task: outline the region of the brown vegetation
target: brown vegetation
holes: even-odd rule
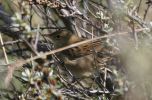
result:
[[[58,100],[66,99],[75,100],[79,99],[86,100],[128,100],[152,100],[152,80],[151,76],[152,64],[151,59],[152,61],[152,36],[151,32],[152,26],[151,8],[152,2],[151,0],[0,0],[0,38],[1,46],[0,53],[1,57],[0,72],[0,79],[2,80],[0,83],[0,99],[21,100],[37,99],[40,100]]]

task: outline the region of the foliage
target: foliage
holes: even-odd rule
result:
[[[0,34],[1,48],[0,53],[2,57],[0,61],[2,63],[0,73],[0,79],[3,80],[0,84],[0,99],[5,100],[5,99],[26,100],[30,99],[47,100],[77,99],[117,100],[149,100],[152,98],[151,73],[151,58],[152,60],[151,46],[152,38],[151,33],[152,21],[151,16],[152,8],[151,10],[152,0],[0,0],[0,32],[3,34]],[[104,50],[100,52],[94,52],[93,55],[102,58],[99,62],[96,57],[94,62],[98,62],[103,67],[95,70],[95,74],[86,81],[90,80],[94,82],[88,87],[81,82],[81,79],[76,78],[66,69],[67,73],[63,73],[62,69],[64,66],[64,62],[58,58],[58,53],[76,47],[85,43],[91,44],[91,41],[101,40],[104,46]],[[49,38],[49,35],[54,32],[63,29],[68,29],[74,34],[86,40],[79,43],[70,45],[62,48],[54,50],[53,45]]]

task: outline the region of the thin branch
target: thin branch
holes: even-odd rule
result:
[[[137,12],[139,12],[142,0],[140,0],[137,10]]]
[[[4,55],[6,64],[9,64],[8,58],[6,52],[4,45],[2,48]],[[4,44],[3,41],[1,33],[0,36],[0,40],[2,46]]]
[[[148,12],[151,5],[152,4],[148,4],[147,9],[145,11],[143,20],[147,19],[146,18],[146,16]]]
[[[42,54],[29,59],[23,61],[23,60],[19,63],[21,64],[12,63],[11,66],[18,66],[18,67],[23,65],[24,64],[25,64],[33,60],[34,60],[45,57],[48,55],[50,55],[54,54],[58,52],[62,52],[61,51],[69,49],[80,45],[94,41],[96,41],[100,39],[108,38],[109,37],[113,37],[119,35],[125,35],[131,32],[122,32],[120,33],[112,33],[108,35],[97,37],[92,39],[88,39],[84,41],[76,43],[66,46],[65,47],[50,51],[51,52],[47,52]],[[137,29],[134,31],[139,32],[143,31],[148,28],[140,28],[142,29]]]

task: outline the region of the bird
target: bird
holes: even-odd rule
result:
[[[103,48],[102,42],[99,40],[100,41],[96,41],[89,43],[85,43],[76,47],[71,48],[58,53],[57,56],[62,62],[63,60],[64,64],[67,68],[76,78],[80,78],[89,77],[92,75],[96,68],[97,67],[96,64],[94,53],[95,52],[100,52]],[[48,39],[54,44],[54,49],[62,48],[63,47],[76,43],[86,40],[85,38],[82,38],[73,33],[69,30],[65,29],[63,29],[54,32],[48,35]]]

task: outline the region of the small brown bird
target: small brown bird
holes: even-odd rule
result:
[[[96,66],[95,58],[93,54],[94,51],[97,52],[101,51],[103,49],[101,41],[96,41],[94,42],[86,43],[73,48],[71,48],[62,52],[61,52],[58,54],[57,55],[64,63],[67,68],[74,76],[78,78],[85,77],[89,77],[93,73]],[[54,43],[54,47],[55,49],[70,45],[71,44],[79,42],[85,40],[85,39],[79,37],[71,32],[72,31],[67,30],[63,29],[65,30],[60,30],[53,33],[49,35],[49,39]]]

